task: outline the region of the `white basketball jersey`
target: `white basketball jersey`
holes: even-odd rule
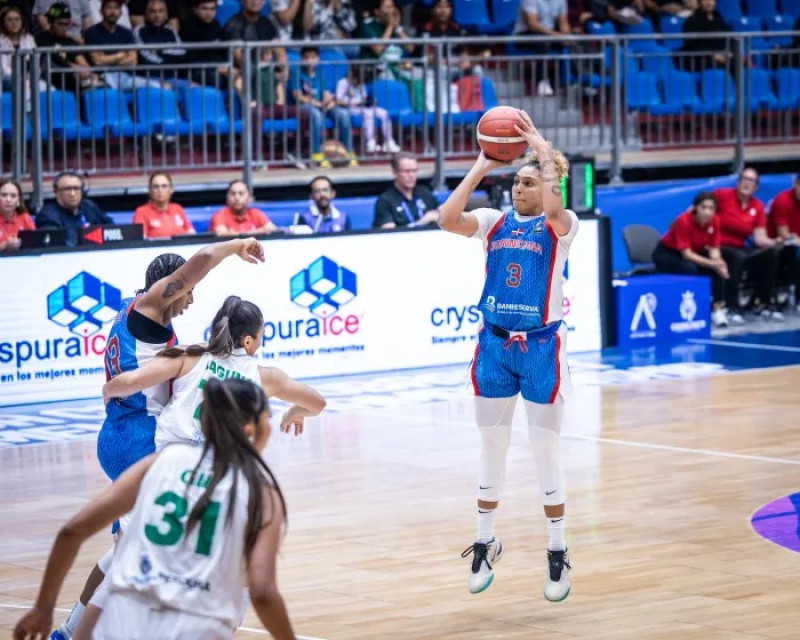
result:
[[[187,536],[185,528],[191,510],[204,492],[212,477],[212,449],[206,454],[190,486],[188,482],[201,457],[202,449],[196,445],[176,443],[165,448],[144,478],[137,497],[130,526],[121,537],[116,549],[109,578],[111,591],[135,592],[161,606],[218,619],[235,628],[238,622],[245,577],[244,551],[249,487],[243,474],[239,473],[233,514],[229,524],[227,516],[232,494],[233,472],[229,472],[216,487],[212,498],[201,519]]]
[[[234,350],[230,356],[221,358],[207,353],[202,355],[192,370],[185,375],[173,381],[172,398],[158,418],[155,438],[157,451],[172,442],[188,442],[197,444],[203,441],[203,437],[200,424],[200,407],[203,397],[203,390],[209,378],[216,377],[223,380],[233,378],[246,379],[260,386],[260,377],[257,359],[248,355],[244,349],[240,348]]]

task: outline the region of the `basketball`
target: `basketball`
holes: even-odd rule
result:
[[[512,162],[526,152],[529,146],[523,137],[519,135],[514,126],[517,120],[518,109],[507,106],[498,106],[487,111],[480,119],[477,128],[477,137],[479,146],[487,157],[504,162]]]

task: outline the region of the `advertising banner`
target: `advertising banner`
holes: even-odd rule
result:
[[[710,338],[710,279],[703,277],[668,275],[651,275],[616,281],[617,317],[617,332],[620,346],[630,348],[682,342],[689,338]]]
[[[252,266],[232,256],[207,276],[194,290],[194,304],[173,323],[181,345],[205,341],[208,325],[226,296],[234,294],[255,303],[264,311],[265,329],[260,358],[265,366],[275,365],[298,378],[328,376],[469,362],[481,314],[476,306],[483,282],[484,264],[481,242],[437,231],[423,232],[284,239],[265,241],[266,263]],[[108,331],[121,303],[143,285],[146,266],[159,254],[168,251],[191,257],[202,245],[159,245],[145,248],[56,253],[43,256],[19,256],[0,260],[0,284],[6,305],[0,320],[0,406],[98,396],[105,379],[103,357]],[[564,307],[570,332],[568,345],[571,351],[597,350],[601,345],[597,229],[596,221],[583,221],[567,266]]]

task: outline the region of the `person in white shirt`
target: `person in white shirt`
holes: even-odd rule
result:
[[[15,625],[13,640],[47,637],[60,588],[83,542],[126,512],[134,510],[130,528],[120,540],[109,577],[111,583],[107,606],[92,637],[96,640],[119,638],[123,629],[134,631],[125,637],[148,638],[202,637],[208,640],[232,639],[236,629],[243,586],[247,585],[257,616],[275,640],[292,640],[296,638],[276,580],[276,559],[286,519],[286,506],[279,485],[261,455],[270,435],[269,404],[261,388],[247,380],[210,378],[202,391],[204,407],[200,421],[205,445],[174,444],[142,460],[124,472],[117,481],[65,524],[57,535],[34,607]]]

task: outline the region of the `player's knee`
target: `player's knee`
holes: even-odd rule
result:
[[[492,426],[483,426],[479,427],[482,442],[484,449],[496,451],[505,455],[510,445],[511,433],[511,425],[494,425]]]

